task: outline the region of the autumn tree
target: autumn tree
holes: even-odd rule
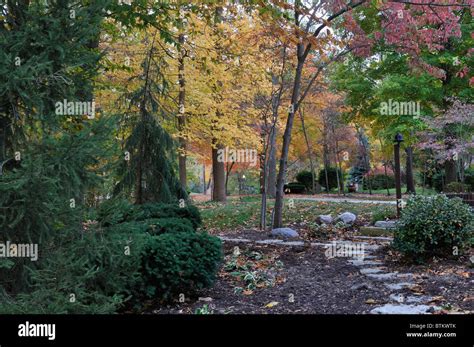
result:
[[[457,1],[453,1],[451,5],[447,5],[444,1],[432,1],[429,5],[416,1],[405,2],[401,0],[396,0],[383,2],[357,1],[341,1],[306,3],[298,0],[291,4],[279,2],[271,2],[270,7],[284,14],[275,21],[278,27],[283,31],[290,31],[294,36],[298,62],[295,70],[291,101],[283,141],[277,185],[277,192],[274,215],[273,227],[282,227],[283,195],[283,186],[285,178],[289,146],[291,142],[291,135],[295,113],[315,80],[310,80],[307,85],[302,87],[301,82],[302,73],[309,55],[313,54],[318,67],[315,77],[326,67],[328,63],[338,58],[347,50],[351,50],[360,54],[369,54],[374,38],[369,36],[374,33],[373,27],[366,28],[367,33],[358,22],[363,22],[364,16],[356,10],[363,5],[381,14],[382,20],[386,22],[383,33],[377,33],[384,36],[392,43],[404,43],[399,49],[404,51],[411,55],[413,63],[422,65],[421,61],[416,58],[421,47],[438,48],[437,43],[441,40],[446,40],[459,34],[459,17],[454,10],[473,4],[465,3],[459,6]],[[400,12],[405,15],[404,21],[397,17]],[[429,22],[430,28],[422,29]],[[290,17],[290,21],[281,19]],[[330,25],[332,30],[327,29]]]

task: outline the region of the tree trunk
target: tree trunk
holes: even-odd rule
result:
[[[267,193],[270,198],[275,198],[276,194],[276,135],[277,129],[275,125],[271,131],[269,139],[269,154],[267,166],[267,177],[268,177],[266,185],[267,187]]]
[[[203,179],[203,194],[206,195],[207,195],[207,191],[206,178],[206,167],[204,163],[203,165],[202,171]]]
[[[335,145],[334,149],[336,169],[336,174],[338,190],[338,194],[344,193],[343,181],[341,180],[343,179],[342,174],[342,167],[339,158],[339,147],[334,125],[333,123],[332,127],[332,131],[335,143],[333,144]],[[341,177],[340,178],[339,173],[341,173]]]
[[[213,192],[212,197],[213,201],[226,202],[225,177],[225,171],[224,162],[218,161],[218,150],[224,150],[224,147],[222,145],[218,145],[212,149],[212,171],[214,184],[213,185]]]
[[[385,179],[387,194],[387,196],[390,196],[390,193],[388,180],[387,167],[387,163],[385,162],[383,166],[384,166]]]
[[[330,159],[329,149],[327,135],[327,131],[328,131],[326,122],[325,124],[324,122],[323,137],[323,158],[324,166],[325,182],[326,192],[328,195],[330,190],[329,183],[328,174],[328,170],[331,164]]]
[[[445,184],[447,185],[450,183],[455,182],[457,181],[456,162],[452,159],[445,161]]]
[[[179,108],[178,117],[179,151],[179,178],[182,189],[186,191],[187,182],[186,169],[186,140],[184,132],[185,132],[186,121],[185,110],[185,92],[184,61],[185,55],[184,48],[181,46],[184,44],[185,38],[184,34],[179,34],[179,43],[180,49],[178,65],[179,75],[179,87],[178,104]]]
[[[226,169],[225,185],[225,189],[227,195],[228,193],[228,182],[231,171],[235,163],[236,162],[233,162],[229,165],[227,162]]]
[[[308,154],[310,162],[310,168],[312,176],[312,194],[315,194],[315,180],[314,169],[315,171],[314,165],[311,147],[304,122],[304,115],[302,111],[302,109],[299,110],[300,118],[302,123],[302,127],[306,144],[308,152]]]
[[[291,105],[283,138],[283,142],[281,154],[279,170],[277,178],[276,193],[273,221],[273,228],[278,228],[282,227],[282,219],[283,207],[284,191],[283,191],[286,173],[289,148],[291,141],[291,134],[295,112],[297,112],[298,106],[298,100],[300,92],[302,71],[304,63],[299,57],[296,70],[292,94],[291,101]],[[298,57],[301,56],[303,49],[303,43],[298,43]]]
[[[406,154],[406,169],[407,193],[416,194],[416,192],[414,180],[413,163],[413,149],[411,146],[407,146],[405,150]]]

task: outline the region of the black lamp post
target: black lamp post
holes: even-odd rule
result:
[[[397,203],[397,216],[399,219],[402,205],[401,181],[400,156],[400,145],[402,141],[403,143],[403,138],[401,134],[397,133],[395,136],[394,150],[395,172],[396,195]]]

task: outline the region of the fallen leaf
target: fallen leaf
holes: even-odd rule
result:
[[[265,306],[265,307],[270,308],[271,308],[279,304],[279,302],[278,302],[272,301],[274,302],[271,302],[266,305]]]
[[[462,271],[458,271],[455,273],[465,278],[469,278],[470,276],[469,272]]]
[[[415,293],[424,293],[424,292],[423,288],[419,285],[415,285],[410,287],[410,290]]]
[[[376,300],[372,299],[369,299],[364,303],[369,304],[376,304],[377,303]]]
[[[445,300],[443,296],[437,296],[433,297],[429,302],[432,303],[430,302],[435,302],[444,301]]]

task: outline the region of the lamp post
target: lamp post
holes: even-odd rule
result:
[[[401,134],[397,133],[395,136],[394,150],[395,172],[396,195],[397,203],[397,217],[400,218],[400,214],[402,205],[401,180],[400,157],[400,145],[402,141],[403,143],[403,138]]]

